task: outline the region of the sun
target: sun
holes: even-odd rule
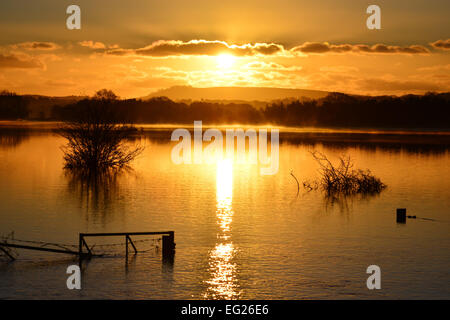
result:
[[[232,55],[228,54],[221,54],[216,57],[217,61],[217,66],[222,69],[230,69],[234,64],[236,60],[236,57]]]

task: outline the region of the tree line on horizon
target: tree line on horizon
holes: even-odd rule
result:
[[[72,121],[78,117],[81,112],[99,101],[98,96],[108,100],[109,108],[131,123],[168,124],[191,124],[196,120],[201,120],[206,124],[268,124],[286,126],[349,127],[412,128],[425,128],[446,129],[450,128],[450,92],[444,93],[428,93],[423,95],[385,96],[358,96],[339,93],[330,93],[326,97],[318,99],[306,99],[290,101],[281,101],[269,103],[263,108],[256,108],[250,104],[244,103],[225,103],[202,101],[196,101],[189,104],[182,102],[173,101],[166,97],[156,97],[148,100],[132,99],[119,99],[111,90],[101,90],[93,97],[69,101],[64,104],[51,104],[50,100],[42,102],[48,110],[46,114],[33,112],[33,105],[30,101],[34,97],[18,95],[10,92],[0,92],[0,120],[15,120],[19,119],[38,120]]]

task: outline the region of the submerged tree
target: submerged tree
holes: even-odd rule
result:
[[[68,143],[62,149],[64,153],[65,168],[98,171],[121,168],[125,166],[143,151],[143,147],[137,147],[131,148],[126,145],[125,141],[131,137],[136,130],[134,127],[129,125],[126,120],[125,115],[121,113],[117,107],[117,96],[111,91],[103,89],[97,92],[93,98],[83,100],[78,103],[74,120],[63,124],[58,130],[58,134],[67,139]]]

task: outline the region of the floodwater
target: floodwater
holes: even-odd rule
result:
[[[280,134],[279,169],[275,175],[261,175],[259,165],[221,159],[209,164],[174,164],[170,154],[176,142],[170,142],[170,130],[152,127],[145,130],[141,137],[130,143],[143,145],[146,149],[127,172],[90,181],[64,171],[61,147],[66,142],[46,129],[0,129],[0,235],[5,236],[14,231],[14,238],[44,242],[30,245],[42,246],[46,243],[77,245],[79,232],[175,231],[176,251],[173,261],[163,261],[158,237],[135,237],[137,249],[145,251],[125,258],[124,238],[88,238],[87,243],[98,253],[108,253],[103,257],[93,258],[82,265],[82,290],[68,290],[66,268],[79,262],[70,255],[15,249],[17,260],[10,262],[4,257],[0,258],[0,299],[348,299],[450,299],[450,148],[449,135],[348,132],[306,130]],[[311,155],[312,150],[323,152],[334,162],[342,154],[350,155],[357,168],[369,169],[389,187],[377,195],[328,198],[320,191],[307,191],[301,187],[297,197],[297,184],[291,173],[301,182],[318,178],[318,167]],[[381,290],[368,290],[366,268],[377,264],[381,269]],[[396,224],[395,208],[407,208],[407,214],[417,216],[403,224]]]

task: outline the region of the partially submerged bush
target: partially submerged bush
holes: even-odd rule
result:
[[[353,164],[349,156],[343,156],[339,158],[339,162],[337,165],[333,165],[329,159],[322,153],[316,151],[311,153],[320,166],[319,172],[322,175],[318,181],[308,182],[302,182],[305,189],[311,190],[321,188],[328,194],[374,194],[379,193],[387,186],[379,179],[371,174],[370,170],[353,169]]]
[[[98,171],[121,168],[125,166],[143,151],[142,147],[129,148],[124,142],[135,133],[136,129],[126,123],[124,116],[118,113],[115,102],[116,96],[105,90],[99,91],[93,99],[86,99],[79,104],[79,110],[77,110],[77,118],[73,121],[64,124],[57,130],[58,134],[67,139],[69,143],[63,148],[65,164],[65,168]]]

